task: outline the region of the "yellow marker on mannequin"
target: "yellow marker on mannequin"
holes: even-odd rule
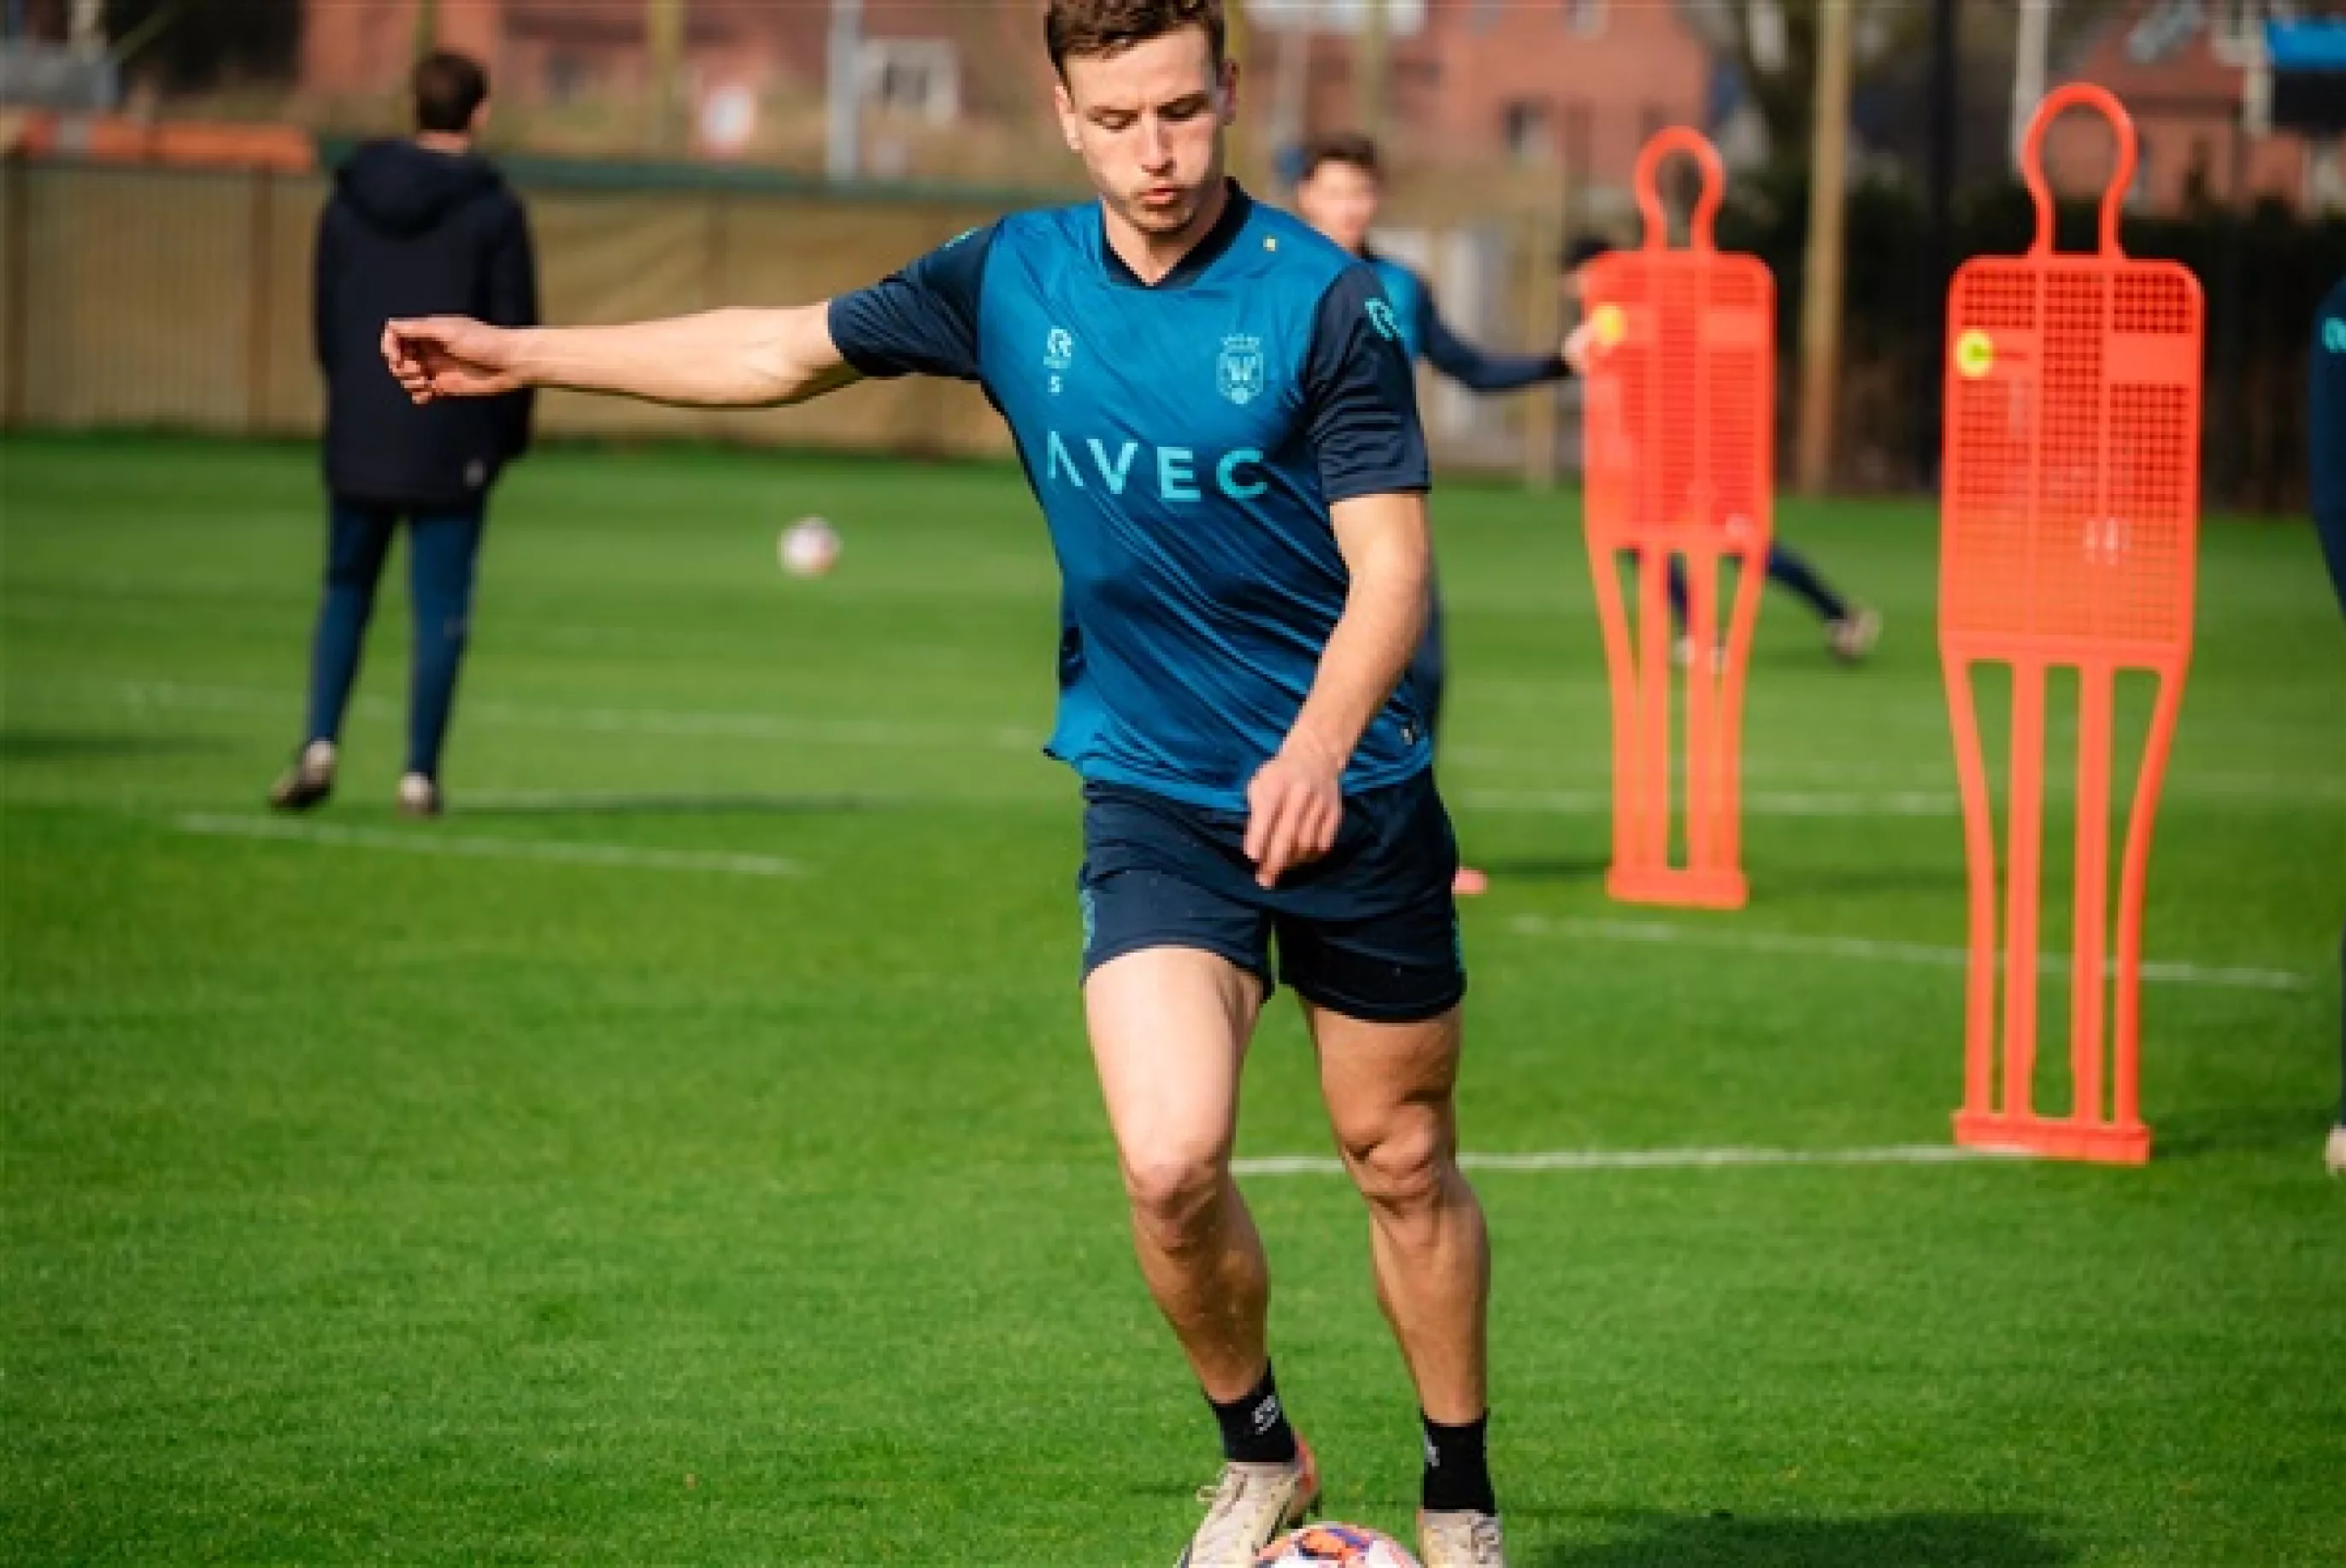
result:
[[[1958,372],[1966,379],[1979,379],[1991,372],[1996,357],[1994,341],[1986,331],[1974,329],[1959,335],[1955,351],[1955,363]]]

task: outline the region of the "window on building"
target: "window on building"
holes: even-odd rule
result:
[[[1543,100],[1520,99],[1509,102],[1503,108],[1503,138],[1510,157],[1518,163],[1545,161],[1553,157],[1555,141],[1553,109]]]
[[[558,49],[548,54],[546,62],[546,95],[556,106],[572,103],[586,91],[589,84],[589,72],[586,65],[578,56]]]
[[[2314,146],[2307,163],[2306,208],[2311,213],[2327,216],[2346,213],[2346,148],[2334,139]]]
[[[953,123],[959,116],[959,81],[956,47],[951,41],[926,39],[868,39],[862,44],[861,58],[862,87],[865,105],[882,113],[894,114],[940,126]]]
[[[2199,0],[2154,0],[2127,31],[2125,46],[2130,61],[2146,66],[2166,58],[2186,44],[2208,21]]]
[[[1341,34],[1358,34],[1364,26],[1372,3],[1381,5],[1381,18],[1387,35],[1395,37],[1413,37],[1425,28],[1427,0],[1251,0],[1245,9],[1249,25],[1272,30],[1303,30]],[[1477,20],[1492,0],[1484,0],[1478,7]]]
[[[2157,143],[2146,137],[2140,146],[2133,178],[2125,198],[2127,210],[2139,212],[2149,211],[2155,199],[2153,178],[2155,154],[2158,151]]]
[[[2263,60],[2263,27],[2267,19],[2293,20],[2300,9],[2291,0],[2208,0],[2209,50],[2219,62],[2235,66],[2252,66]]]

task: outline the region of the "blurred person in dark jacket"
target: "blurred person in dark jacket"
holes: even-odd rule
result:
[[[2319,310],[2311,347],[2308,441],[2310,462],[2310,502],[2315,525],[2342,611],[2346,609],[2346,278],[2340,279]],[[2346,1176],[2346,1104],[2341,1104],[2338,1121],[2328,1139],[2325,1162],[2332,1175]],[[2341,962],[2346,962],[2346,948],[2341,948]]]
[[[323,470],[331,505],[324,591],[311,656],[307,731],[296,761],[270,794],[278,809],[306,810],[327,800],[334,786],[340,734],[379,579],[399,523],[407,522],[414,629],[408,748],[396,801],[405,814],[435,815],[443,805],[438,772],[468,629],[477,558],[490,490],[504,467],[528,447],[531,394],[416,407],[382,371],[380,341],[389,319],[458,312],[512,328],[538,323],[535,268],[525,214],[518,199],[473,146],[488,116],[488,76],[478,63],[445,51],[423,59],[413,72],[415,136],[365,144],[341,167],[319,227],[315,249],[314,345],[328,386]]]
[[[1480,394],[1519,391],[1562,381],[1579,372],[1588,337],[1534,353],[1492,352],[1460,337],[1443,318],[1431,283],[1413,268],[1372,248],[1371,234],[1382,209],[1384,194],[1383,163],[1375,141],[1362,132],[1342,131],[1321,137],[1303,149],[1295,192],[1296,212],[1338,245],[1372,265],[1392,311],[1399,340],[1413,363],[1423,359],[1442,375]],[[1408,675],[1438,743],[1447,687],[1447,646],[1443,598],[1437,581],[1433,590],[1425,626]],[[1488,876],[1480,869],[1462,864],[1454,880],[1454,895],[1477,896],[1488,891]]]

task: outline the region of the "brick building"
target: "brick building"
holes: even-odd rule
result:
[[[1387,0],[1393,28],[1386,96],[1388,136],[1405,158],[1433,163],[1556,163],[1586,185],[1626,189],[1639,146],[1664,124],[1703,124],[1712,70],[1710,51],[1677,6],[1616,0]],[[1351,123],[1361,112],[1352,39],[1340,32],[1322,32],[1313,43],[1306,124],[1313,130]],[[1254,50],[1255,107],[1276,89],[1292,35],[1277,25],[1278,9],[1258,4],[1259,30]]]
[[[2138,210],[2168,215],[2201,200],[2230,207],[2272,199],[2301,212],[2346,205],[2337,148],[2320,148],[2296,135],[2259,135],[2244,127],[2243,106],[2261,49],[2267,0],[2135,0],[2086,41],[2066,75],[2106,86],[2125,102],[2137,127],[2141,153],[2130,199]],[[2066,192],[2082,193],[2108,178],[2110,152],[2106,133],[2086,116],[2066,117],[2048,139],[2047,171]]]
[[[1708,50],[1675,6],[1618,0],[1387,0],[1387,137],[1402,163],[1553,163],[1589,186],[1623,188],[1643,137],[1665,122],[1700,122],[1712,68]],[[870,112],[919,148],[925,136],[942,151],[989,137],[1052,151],[1045,125],[1050,80],[1038,45],[1040,5],[1027,0],[865,0],[861,70]],[[760,128],[740,150],[789,160],[820,130],[830,8],[822,4],[683,3],[685,76],[701,145],[750,119]],[[437,37],[490,63],[503,100],[543,124],[568,105],[643,97],[650,73],[643,0],[437,0]],[[1246,53],[1250,127],[1304,133],[1351,123],[1360,113],[1356,51],[1359,3],[1256,0]],[[306,0],[302,87],[317,98],[352,98],[391,92],[415,38],[418,0]]]

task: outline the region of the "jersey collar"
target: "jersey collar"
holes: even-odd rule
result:
[[[1215,224],[1156,285],[1148,284],[1136,274],[1107,242],[1104,212],[1100,218],[1099,245],[1108,280],[1120,286],[1160,291],[1182,288],[1190,284],[1230,249],[1252,215],[1254,203],[1235,179],[1228,178],[1226,207]]]

